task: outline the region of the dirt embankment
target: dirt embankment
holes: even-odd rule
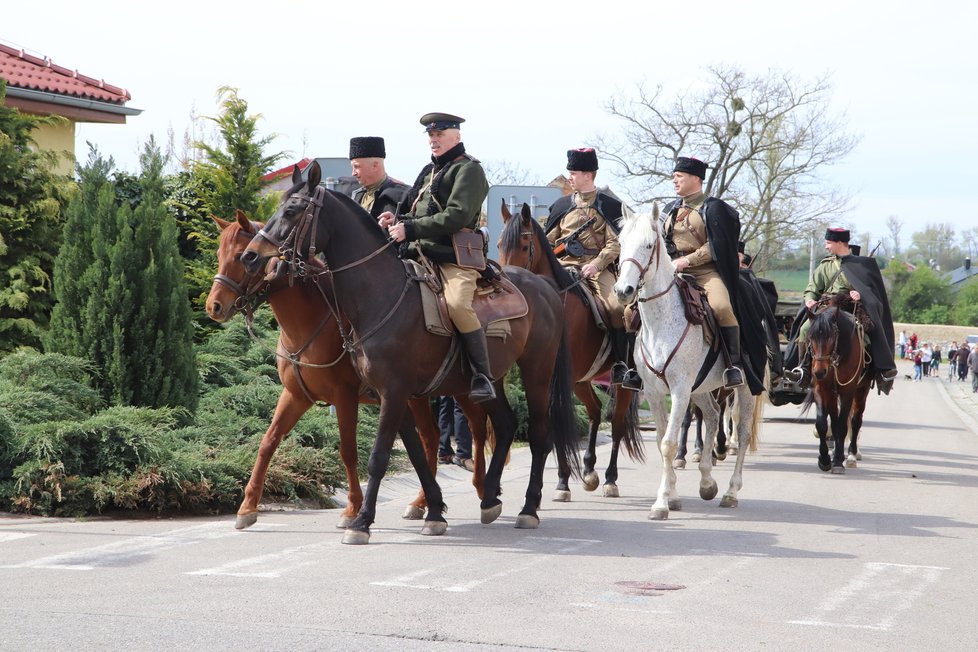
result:
[[[943,349],[945,345],[955,341],[960,345],[968,335],[978,335],[978,327],[974,327],[943,325],[896,323],[894,323],[894,331],[897,343],[899,343],[899,334],[902,329],[909,337],[912,332],[918,335],[919,344],[926,342],[940,345]]]

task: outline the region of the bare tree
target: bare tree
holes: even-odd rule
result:
[[[484,163],[484,167],[488,182],[492,185],[540,185],[536,178],[532,176],[528,170],[508,161],[489,161]]]
[[[891,255],[893,257],[899,256],[901,251],[900,246],[900,237],[903,223],[896,215],[891,215],[886,218],[886,225],[889,235],[889,242],[892,246]]]
[[[839,162],[853,149],[858,139],[846,133],[844,116],[834,116],[829,110],[831,86],[824,77],[807,84],[786,73],[774,71],[752,78],[736,67],[709,67],[707,83],[668,99],[660,85],[651,93],[640,83],[637,98],[615,97],[605,107],[610,113],[626,122],[622,136],[616,141],[599,140],[597,146],[602,156],[620,164],[633,197],[641,204],[672,193],[668,184],[677,156],[694,156],[710,163],[704,191],[735,206],[741,213],[743,240],[759,237],[759,259],[766,259],[785,242],[807,237],[815,226],[843,210],[848,199],[841,191],[828,185],[820,176],[826,166]]]

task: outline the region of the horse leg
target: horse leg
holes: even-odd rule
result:
[[[472,448],[474,467],[472,483],[480,500],[484,497],[484,486],[486,471],[485,451],[487,438],[487,417],[485,411],[477,404],[472,402],[465,396],[457,396],[455,400],[459,403],[468,422],[470,431],[472,435]]]
[[[531,451],[531,467],[523,506],[517,518],[515,527],[523,529],[535,529],[539,527],[538,511],[542,498],[543,478],[546,460],[553,447],[553,440],[548,424],[549,409],[552,371],[540,369],[539,365],[524,365],[520,368],[523,375],[525,392],[528,410],[528,438]],[[600,421],[600,403],[598,403],[598,418]]]
[[[716,438],[716,442],[713,453],[716,462],[725,460],[728,453],[728,434],[732,435],[733,429],[733,420],[728,412],[732,412],[728,405],[728,397],[721,394],[718,398],[719,414],[718,428]]]
[[[340,456],[346,471],[348,486],[348,504],[341,514],[336,527],[345,528],[350,525],[361,508],[363,501],[363,495],[359,479],[358,463],[357,428],[359,404],[358,397],[358,388],[348,390],[344,389],[334,397],[334,404],[340,436]]]
[[[729,508],[737,507],[739,503],[738,494],[743,485],[743,467],[746,454],[755,438],[757,428],[759,428],[764,402],[767,396],[763,393],[755,397],[751,395],[749,389],[745,385],[733,390],[733,405],[728,407],[732,421],[738,434],[738,442],[733,473],[731,477],[727,491],[721,499],[719,506]]]
[[[683,469],[686,465],[687,445],[689,430],[692,424],[693,414],[692,405],[686,409],[680,428],[680,432],[677,451],[675,460],[673,464],[675,469]]]
[[[658,430],[660,423],[666,423],[660,417],[665,418],[665,394],[657,401],[662,404],[656,408],[657,437],[659,450],[662,457],[663,473],[656,500],[651,509],[649,518],[653,520],[664,520],[668,518],[670,510],[681,511],[682,505],[676,490],[676,475],[673,463],[676,453],[679,434],[679,427],[685,410],[689,403],[689,397],[688,390],[678,388],[672,395],[672,404],[667,420],[668,424],[664,432]]]
[[[426,449],[419,433],[411,419],[406,418],[400,427],[400,434],[409,458],[419,477],[424,493],[425,500],[428,506],[425,523],[421,531],[421,535],[436,536],[444,534],[447,529],[447,523],[443,515],[446,510],[440,487],[437,483],[433,469],[437,463],[432,461],[437,452],[438,441],[437,430],[431,441],[432,445]],[[430,419],[431,413],[429,407],[427,414]]]
[[[235,529],[244,529],[257,522],[258,508],[263,492],[264,485],[271,459],[281,442],[312,404],[304,397],[293,394],[288,389],[284,389],[278,400],[273,418],[261,441],[251,475],[245,488],[243,500],[237,512]],[[351,483],[357,479],[355,465]],[[355,429],[353,433],[355,439]]]
[[[691,459],[693,462],[698,463],[701,461],[704,448],[703,428],[704,422],[703,423],[704,417],[702,410],[697,406],[694,407],[691,402],[691,408],[696,419],[696,436],[694,446],[694,453]]]
[[[702,426],[706,433],[701,445],[703,451],[713,451],[715,437],[720,424],[719,413],[719,406],[710,392],[698,395],[692,398],[702,416]],[[712,475],[713,460],[712,455],[701,455],[698,465],[699,470],[701,474],[699,490],[700,497],[704,500],[712,500],[718,494],[718,486]]]
[[[503,393],[497,388],[497,398],[490,402],[483,404],[489,416],[495,436],[495,444],[485,478],[484,493],[481,502],[481,514],[480,519],[483,524],[492,523],[502,512],[502,503],[499,497],[501,493],[501,475],[514,438],[517,422],[516,416]]]
[[[437,457],[440,432],[435,422],[428,398],[411,399],[408,404],[416,424],[429,466],[433,475],[437,473]],[[406,508],[402,518],[410,520],[420,520],[424,515],[427,506],[423,490],[419,488],[419,494]]]
[[[824,396],[829,393],[820,386],[814,389],[816,404],[815,430],[819,441],[818,466],[823,471],[829,471],[831,467],[831,460],[828,451],[827,435],[829,428],[829,422],[830,412],[837,411],[837,406],[833,411],[833,404],[836,403],[834,397]]]
[[[831,473],[836,474],[845,474],[845,456],[846,438],[849,431],[852,402],[852,397],[850,393],[844,393],[840,395],[838,414],[832,423],[832,429],[834,441]]]
[[[851,434],[848,454],[846,462],[846,466],[850,468],[856,468],[857,461],[861,459],[861,454],[858,448],[858,436],[861,429],[867,396],[869,391],[869,385],[867,382],[865,387],[858,387],[852,410],[851,426],[850,431]]]
[[[588,415],[589,427],[587,448],[583,458],[583,486],[585,491],[592,492],[596,490],[599,484],[599,475],[595,472],[596,458],[596,439],[601,420],[601,404],[589,380],[575,384],[574,392],[585,407]]]
[[[618,459],[622,442],[628,436],[629,420],[629,414],[633,407],[633,392],[620,386],[615,389],[614,402],[614,407],[611,418],[612,434],[612,448],[605,476],[605,483],[603,487],[603,496],[608,497],[619,497],[620,493],[617,485],[618,473]]]

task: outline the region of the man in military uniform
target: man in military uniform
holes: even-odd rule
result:
[[[625,333],[622,307],[613,288],[616,281],[615,267],[620,251],[618,236],[621,227],[622,209],[621,202],[607,193],[599,191],[594,184],[599,162],[594,149],[570,149],[567,153],[570,186],[574,192],[557,200],[551,207],[545,228],[549,242],[563,266],[577,267],[595,294],[606,306],[611,321],[609,335],[615,360],[612,370],[612,383],[637,391],[642,389],[642,382],[636,370],[630,367],[629,343],[633,345],[635,336]]]
[[[734,388],[745,383],[741,368],[741,334],[738,320],[734,310],[739,276],[739,260],[737,248],[740,232],[740,223],[737,211],[721,200],[705,196],[702,188],[708,164],[694,158],[678,156],[673,173],[673,185],[679,197],[665,208],[665,238],[666,246],[678,272],[693,275],[696,283],[704,288],[719,325],[721,338],[727,350],[728,366],[723,374],[726,388]]]
[[[401,203],[409,189],[407,185],[388,176],[385,169],[386,152],[384,139],[380,137],[351,137],[349,151],[352,174],[362,186],[353,192],[353,199],[376,219],[384,212],[398,213]]]
[[[873,258],[854,255],[849,247],[850,231],[840,228],[828,228],[825,234],[825,248],[828,253],[816,267],[804,293],[805,308],[811,312],[824,296],[847,292],[853,301],[862,301],[863,306],[876,326],[870,336],[870,352],[879,375],[877,385],[881,391],[888,394],[897,372],[893,357],[894,343],[893,328],[886,294],[878,266]],[[794,349],[786,360],[790,364],[798,357],[797,351],[804,350],[801,364],[785,373],[786,378],[794,382],[804,381],[804,385],[810,384],[811,350],[805,345],[811,321],[804,319],[797,331]]]
[[[465,119],[450,114],[429,112],[419,120],[426,130],[431,153],[431,163],[423,168],[405,200],[408,209],[400,221],[390,210],[379,215],[378,222],[394,240],[408,245],[403,248],[405,255],[414,257],[420,252],[439,265],[443,277],[444,291],[450,317],[460,333],[462,344],[473,369],[470,397],[475,403],[491,400],[496,396],[490,369],[485,333],[472,307],[472,303],[480,270],[459,266],[452,243],[452,236],[461,230],[478,228],[482,204],[488,193],[488,182],[480,162],[466,153],[460,134],[460,125]]]

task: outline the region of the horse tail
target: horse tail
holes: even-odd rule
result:
[[[767,402],[767,396],[771,388],[771,375],[769,366],[765,365],[764,382],[764,389],[757,396],[753,397],[754,403],[748,448],[749,452],[756,452],[758,447],[760,426],[762,422],[764,409]]]
[[[626,452],[631,460],[641,463],[645,462],[644,442],[640,430],[640,418],[638,408],[640,393],[636,392],[623,392],[619,390],[613,390],[609,392],[610,398],[604,417],[605,421],[612,421],[617,411],[617,399],[620,394],[629,397],[629,406],[624,416],[624,420],[621,425],[623,432],[621,440]]]
[[[578,446],[579,435],[574,401],[571,359],[567,342],[566,325],[562,330],[554,371],[550,385],[550,400],[548,408],[548,414],[555,450],[558,456],[563,456],[572,472],[578,478],[582,477]]]
[[[486,452],[490,457],[495,450],[497,443],[496,433],[491,420],[486,416],[486,439],[485,444]],[[511,458],[512,450],[510,449],[507,453],[506,458],[504,462],[504,466],[508,466]]]

